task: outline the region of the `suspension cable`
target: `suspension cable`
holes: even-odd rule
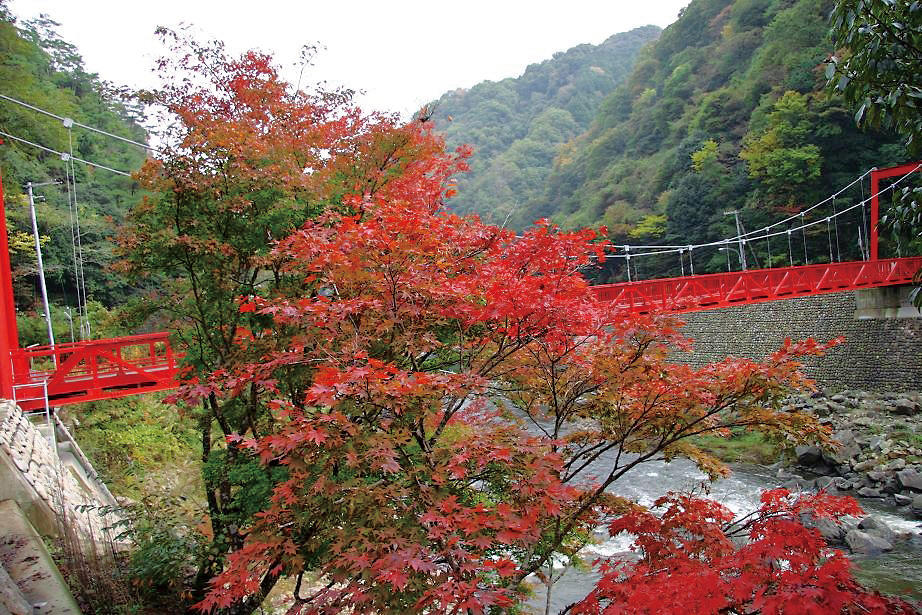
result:
[[[791,237],[791,229],[788,229],[787,232],[788,243],[789,249],[789,258],[790,266],[793,266],[793,257]]]
[[[858,235],[858,246],[863,260],[869,260],[865,248],[864,242],[862,236],[862,231],[863,225],[860,220],[857,225]]]
[[[800,213],[801,223],[801,228],[803,240],[804,253],[804,257],[805,265],[809,264],[807,251],[806,232],[806,227],[804,223],[804,215],[805,211]]]
[[[150,151],[157,153],[162,153],[162,151],[147,144],[137,141],[91,126],[76,121],[70,118],[64,117],[1,93],[0,98],[53,118],[65,123],[69,121],[73,125],[101,134],[144,149]]]
[[[83,322],[81,318],[81,311],[80,306],[82,305],[81,288],[78,268],[77,239],[75,233],[75,227],[73,197],[71,187],[71,166],[68,158],[65,154],[61,159],[63,163],[65,174],[65,180],[72,245],[73,272],[74,280],[74,286],[76,294],[77,311],[80,327],[81,340],[83,338]]]
[[[866,203],[864,185],[862,182],[861,187],[862,198],[861,205],[861,219],[859,228],[863,229],[863,233],[865,239],[863,247],[863,260],[870,260],[870,254],[869,250],[870,248],[868,240],[869,234],[867,219],[867,214],[865,204]]]
[[[766,238],[768,259],[767,264],[767,268],[772,268],[772,262],[771,241],[770,243],[771,236],[767,234],[768,228],[763,229],[766,233],[765,240]]]
[[[61,152],[13,135],[0,130],[0,136],[6,137],[16,141],[39,149],[58,156],[62,158],[67,157],[74,161],[82,163],[88,166],[103,169],[125,177],[131,177],[131,173],[119,170],[94,162],[71,156],[66,152]]]
[[[736,237],[723,239],[705,243],[690,245],[652,245],[630,246],[613,244],[609,247],[624,249],[630,248],[632,257],[649,256],[677,252],[681,249],[727,246],[731,242],[742,240],[743,234]],[[812,207],[785,219],[787,221],[799,218],[803,221],[800,225],[770,233],[766,232],[779,224],[778,223],[744,234],[748,236],[761,234],[758,238],[769,238],[774,236],[789,235],[789,259],[793,263],[790,236],[795,231],[804,231],[805,261],[808,265],[808,255],[806,251],[806,243],[805,230],[810,227],[824,223],[827,218],[822,218],[809,222],[805,222],[805,215]],[[922,162],[920,164],[877,193],[877,197],[893,189],[913,173],[922,169]],[[864,213],[867,204],[874,196],[863,198],[861,202],[835,213],[834,217],[838,218],[860,207]],[[609,255],[615,258],[624,257],[623,253]],[[864,237],[869,236],[866,230]],[[647,251],[636,252],[638,249]],[[827,198],[824,202],[831,200]]]

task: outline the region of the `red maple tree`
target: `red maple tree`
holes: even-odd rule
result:
[[[660,516],[646,510],[636,510],[609,523],[611,536],[624,532],[636,535],[635,544],[640,553],[639,561],[602,562],[603,576],[587,598],[567,610],[574,615],[654,614],[658,615],[743,613],[810,615],[874,613],[911,615],[916,612],[908,603],[864,589],[851,577],[849,560],[840,552],[829,549],[818,531],[804,527],[801,516],[834,519],[862,513],[852,498],[833,497],[823,493],[794,495],[782,489],[763,492],[759,509],[750,515],[736,520],[732,512],[715,502],[682,494],[669,494],[655,503],[666,510]]]
[[[276,241],[327,209],[354,211],[345,195],[371,198],[392,181],[442,181],[443,175],[429,179],[424,175],[440,164],[464,169],[464,151],[452,157],[441,156],[443,145],[420,120],[405,124],[388,115],[363,113],[352,104],[349,91],[299,90],[284,81],[269,56],[253,51],[234,57],[218,42],[201,44],[181,33],[161,31],[171,53],[158,65],[163,87],[143,94],[143,99],[166,114],[160,150],[137,174],[144,194],[120,235],[121,269],[150,290],[126,315],[154,319],[174,333],[174,343],[187,354],[181,382],[193,387],[217,371],[250,359],[242,338],[248,321],[236,302],[239,296],[287,294],[301,282],[281,269],[284,259],[271,253]],[[207,519],[195,550],[177,548],[157,551],[172,558],[156,567],[176,576],[145,580],[160,588],[184,588],[174,601],[201,600],[208,580],[223,570],[226,554],[242,548],[253,513],[268,503],[268,495],[278,472],[226,440],[233,433],[257,437],[270,436],[277,427],[258,383],[249,384],[245,393],[233,398],[207,394],[180,409],[201,428],[202,473]],[[234,608],[240,613],[251,612],[260,605],[256,598]],[[261,591],[269,591],[277,579],[265,577]],[[301,385],[294,384],[289,392],[297,397]]]
[[[257,592],[266,575],[287,574],[299,579],[292,613],[486,612],[513,606],[522,599],[523,578],[549,564],[556,553],[574,556],[603,516],[632,510],[631,504],[610,494],[608,489],[635,467],[649,460],[688,457],[714,476],[725,470],[717,460],[691,444],[689,437],[739,427],[756,429],[790,442],[829,441],[826,433],[809,414],[778,410],[785,391],[805,383],[796,358],[823,350],[816,343],[788,344],[763,363],[733,358],[698,370],[668,361],[670,347],[685,345],[672,318],[628,316],[594,300],[578,270],[605,256],[597,231],[563,232],[544,222],[521,236],[443,210],[446,183],[456,169],[450,158],[434,157],[418,162],[372,197],[355,195],[349,212],[322,215],[279,243],[275,255],[298,284],[279,296],[249,296],[240,308],[253,322],[237,336],[250,358],[183,392],[188,402],[209,394],[231,399],[259,387],[260,398],[274,410],[275,428],[269,436],[233,438],[265,464],[285,467],[287,475],[247,533],[247,546],[233,555],[200,608],[227,608]],[[307,572],[318,574],[322,584],[304,592],[301,580]],[[607,459],[604,471],[587,476],[589,464]]]
[[[734,599],[727,612],[772,612],[766,593],[798,588],[828,605],[854,594],[876,609],[869,595],[851,581],[840,558],[827,559],[815,539],[787,524],[797,508],[779,495],[768,500],[747,548],[730,550],[722,528],[727,512],[699,500],[675,498],[662,519],[611,493],[640,464],[686,456],[714,477],[726,472],[719,461],[693,444],[693,436],[754,428],[788,444],[830,441],[827,432],[808,414],[780,409],[785,394],[806,384],[797,359],[824,349],[812,341],[786,345],[763,362],[732,358],[697,370],[668,358],[688,345],[673,317],[623,314],[594,299],[580,270],[605,258],[604,230],[563,231],[544,221],[521,235],[446,211],[453,175],[465,169],[466,150],[447,155],[425,123],[370,119],[333,97],[306,100],[279,80],[267,57],[249,53],[236,61],[211,48],[194,47],[178,64],[211,81],[206,89],[188,81],[167,89],[163,99],[182,120],[175,151],[148,166],[141,179],[160,196],[145,202],[123,244],[132,271],[182,266],[189,276],[172,296],[185,311],[185,338],[199,341],[192,371],[173,401],[200,412],[206,463],[223,460],[218,479],[206,485],[212,522],[228,556],[210,559],[198,573],[217,573],[198,609],[251,612],[281,575],[297,579],[290,614],[494,613],[513,609],[525,596],[525,579],[562,557],[575,558],[601,520],[617,516],[611,531],[632,530],[643,538],[644,562],[606,575],[580,612],[613,612],[642,595],[655,612],[657,595],[651,580],[647,594],[629,594],[621,574],[652,579],[661,562],[674,566],[674,574],[655,576],[664,597],[706,567]],[[248,487],[228,478],[242,464],[260,464],[272,493],[255,516],[240,513],[240,496]],[[721,612],[712,591],[695,595],[697,612]],[[226,438],[224,451],[212,451],[211,425],[216,422]],[[774,561],[785,561],[793,583],[779,583]],[[794,544],[809,547],[798,560]],[[699,531],[700,544],[685,538]]]

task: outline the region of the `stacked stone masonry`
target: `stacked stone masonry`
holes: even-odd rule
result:
[[[84,537],[99,540],[105,539],[105,529],[111,520],[103,518],[96,512],[101,505],[89,489],[83,487],[60,460],[52,445],[21,410],[12,401],[0,400],[0,452],[12,462],[21,477],[32,489],[35,497],[56,515],[58,523],[64,523],[80,532]]]
[[[830,294],[706,311],[683,315],[685,335],[695,340],[695,349],[692,355],[675,357],[696,366],[721,360],[727,356],[762,359],[781,346],[787,337],[796,340],[810,337],[823,342],[843,335],[845,343],[829,351],[827,356],[805,360],[805,371],[823,388],[837,390],[848,388],[869,391],[901,391],[922,390],[922,318],[876,319],[856,319],[856,299],[853,293]]]

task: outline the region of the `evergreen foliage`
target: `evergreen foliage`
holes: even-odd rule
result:
[[[124,101],[119,89],[86,71],[78,50],[55,32],[58,24],[46,16],[20,23],[0,1],[0,93],[75,120],[142,143],[148,138],[140,123],[142,116],[138,107]],[[112,306],[133,292],[124,279],[110,272],[114,230],[137,198],[137,184],[131,179],[75,162],[76,185],[88,296]],[[37,279],[28,207],[22,186],[26,181],[41,182],[65,179],[65,163],[57,156],[4,137],[0,150],[0,160],[10,236],[16,247],[12,254],[17,305],[22,309],[30,307],[36,299]],[[43,257],[49,291],[54,301],[76,306],[71,226],[67,191],[63,185],[43,187],[35,192],[48,200],[36,203],[40,234],[47,237],[43,245]],[[0,127],[2,131],[61,152],[70,152],[68,129],[60,121],[5,100],[0,100]],[[138,169],[146,156],[143,149],[75,127],[72,131],[74,156],[128,172]]]
[[[859,106],[856,115],[856,121],[872,126],[890,126],[905,135],[908,144],[917,152],[922,150],[919,140],[922,136],[922,83],[919,78],[922,67],[922,4],[914,1],[877,0],[873,1],[839,0],[833,14],[833,25],[836,42],[847,49],[843,56],[833,56],[826,70],[832,86],[843,92],[847,99]]]
[[[655,26],[646,26],[628,32],[614,35],[599,45],[584,44],[554,55],[552,59],[529,66],[521,76],[496,82],[485,81],[467,90],[461,89],[446,93],[434,105],[434,117],[437,127],[443,132],[449,149],[465,143],[472,145],[475,151],[470,174],[459,178],[459,192],[451,207],[459,213],[477,213],[489,222],[522,228],[533,222],[527,203],[540,194],[562,145],[587,129],[604,97],[629,74],[640,48],[657,37],[661,30]]]

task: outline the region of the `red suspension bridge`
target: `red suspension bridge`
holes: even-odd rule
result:
[[[20,347],[14,306],[2,187],[0,182],[0,368],[0,398],[16,400],[23,409],[30,410],[175,388],[179,357],[172,349],[166,332],[25,348]],[[782,267],[645,280],[595,286],[591,289],[601,300],[612,303],[614,308],[641,313],[660,311],[679,313],[874,287],[908,284],[922,267],[922,257],[880,259],[878,254],[879,186],[882,179],[906,176],[922,168],[922,163],[871,171],[870,223],[864,260],[797,265]],[[753,232],[710,245],[728,245],[739,240],[741,265],[745,261],[742,245]],[[680,260],[687,248],[690,267],[692,246],[678,248]],[[787,234],[789,242],[791,233],[790,229],[775,234]],[[818,220],[829,225],[832,217]],[[627,270],[630,276],[630,259],[628,255]],[[766,227],[764,238],[771,238]],[[834,260],[830,242],[830,261]]]

